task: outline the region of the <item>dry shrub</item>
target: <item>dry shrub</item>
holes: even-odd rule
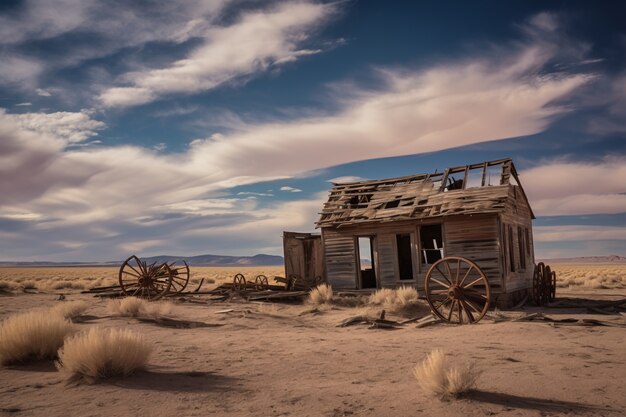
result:
[[[382,306],[384,309],[394,313],[409,313],[414,307],[419,305],[419,300],[417,291],[414,287],[403,286],[397,289],[379,289],[369,297],[368,304],[374,306]]]
[[[443,399],[453,397],[457,397],[473,388],[479,375],[473,364],[471,364],[463,368],[448,366],[445,361],[445,356],[442,350],[434,349],[423,362],[417,365],[413,370],[414,375],[421,388]]]
[[[65,337],[74,332],[74,327],[70,321],[57,314],[51,314],[45,310],[37,310],[10,316],[0,324],[0,364],[4,365],[14,363],[40,359],[52,359],[56,357],[57,351],[63,344]]]
[[[50,309],[52,313],[61,315],[62,317],[71,319],[79,316],[86,311],[89,306],[87,302],[83,301],[65,301],[59,303]]]
[[[169,302],[151,302],[135,297],[128,297],[121,300],[112,300],[107,304],[107,308],[111,314],[113,314],[125,317],[132,317],[147,316],[156,318],[171,314],[173,310],[173,305]]]
[[[94,327],[87,332],[78,334],[68,339],[59,351],[57,366],[60,372],[64,373],[69,381],[77,382],[81,381],[92,383],[99,379],[117,376],[127,376],[145,367],[149,358],[152,349],[142,336],[127,329],[102,329]]]
[[[24,290],[33,290],[37,289],[37,284],[33,281],[25,281],[21,283],[21,284]]]
[[[11,293],[14,288],[14,287],[11,283],[4,281],[0,281],[0,293]]]
[[[321,304],[330,303],[333,298],[333,292],[332,287],[328,284],[321,284],[311,290],[309,296],[308,301],[312,304],[318,305]]]
[[[81,289],[81,290],[85,288],[84,284],[78,281],[77,282],[65,281],[57,281],[59,282],[54,282],[50,284],[50,289],[56,290],[65,289]]]

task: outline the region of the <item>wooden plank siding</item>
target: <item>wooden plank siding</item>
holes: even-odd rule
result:
[[[324,249],[325,267],[328,282],[336,289],[357,289],[357,269],[358,267],[356,254],[355,239],[353,235],[344,231],[329,229],[323,229],[322,233]]]
[[[532,228],[531,211],[526,199],[518,186],[511,186],[505,211],[500,216],[504,245],[503,250],[506,261],[504,271],[505,275],[504,284],[508,293],[531,288],[534,269],[534,248],[532,234]],[[525,269],[521,266],[520,245],[524,245],[523,249],[525,254]],[[524,242],[526,233],[525,230],[528,230],[530,252],[528,251]],[[509,246],[509,230],[512,230],[512,237],[513,247]],[[518,228],[522,228],[523,242],[519,241]],[[511,271],[510,258],[513,258],[514,266],[515,271]]]
[[[501,292],[502,283],[502,269],[498,222],[498,215],[463,215],[446,217],[424,221],[411,221],[364,225],[359,227],[331,228],[322,228],[326,262],[326,272],[329,283],[338,288],[357,288],[358,266],[356,255],[356,237],[361,236],[375,236],[375,251],[377,255],[375,261],[378,287],[393,288],[402,285],[415,286],[419,292],[423,290],[425,276],[430,265],[421,264],[419,229],[421,225],[434,224],[442,224],[443,236],[444,256],[463,256],[477,263],[486,274],[495,293]],[[412,234],[413,280],[400,280],[399,275],[396,242],[396,234]]]
[[[476,216],[459,216],[446,219],[444,234],[445,256],[459,256],[464,257],[476,263],[483,271],[488,279],[493,293],[502,292],[502,267],[500,259],[500,245],[498,221],[497,215],[478,215]]]

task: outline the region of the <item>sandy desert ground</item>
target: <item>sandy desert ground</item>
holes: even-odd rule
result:
[[[147,415],[158,416],[255,415],[278,416],[544,416],[569,415],[626,416],[626,327],[564,325],[558,323],[495,321],[487,317],[475,325],[456,326],[440,324],[419,329],[410,323],[397,330],[369,330],[367,326],[335,327],[341,320],[365,312],[376,313],[377,308],[339,302],[318,308],[318,313],[304,314],[312,307],[298,304],[272,304],[237,301],[208,303],[198,296],[198,303],[178,302],[168,316],[183,322],[205,323],[194,328],[171,328],[133,318],[111,315],[107,302],[78,291],[95,283],[102,286],[114,279],[116,268],[0,268],[0,281],[8,294],[0,296],[0,319],[25,310],[54,306],[61,292],[69,300],[87,300],[90,305],[78,327],[81,331],[93,326],[127,328],[142,334],[155,347],[147,369],[132,376],[103,381],[93,385],[67,384],[51,361],[0,368],[0,415],[33,416],[106,416]],[[416,382],[411,369],[434,348],[442,348],[453,365],[473,362],[481,372],[476,390],[461,399],[442,401],[423,391]],[[556,266],[562,278],[557,296],[610,300],[626,297],[626,265],[598,266]],[[614,323],[626,323],[624,315],[589,314],[586,310],[527,307],[517,311],[498,312],[507,318],[540,311],[556,318],[596,319]],[[193,281],[214,279],[213,286],[232,277],[234,269],[194,268]],[[282,274],[280,267],[242,269],[245,275]],[[75,283],[54,289],[54,281]],[[37,294],[23,293],[25,287],[37,288]],[[412,311],[428,314],[423,304]]]

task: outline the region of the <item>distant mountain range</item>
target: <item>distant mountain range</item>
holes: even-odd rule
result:
[[[164,255],[140,258],[149,263],[175,262],[181,265],[185,260],[189,265],[200,266],[273,266],[284,265],[284,257],[264,254],[259,254],[252,256],[234,256],[212,255],[208,254],[188,257]],[[44,261],[18,262],[4,261],[0,262],[0,266],[104,266],[114,266],[122,264],[123,260],[118,261],[98,262],[50,262]]]

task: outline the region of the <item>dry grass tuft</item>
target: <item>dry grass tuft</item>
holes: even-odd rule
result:
[[[87,302],[83,301],[65,301],[59,303],[50,309],[52,313],[61,315],[62,317],[71,319],[79,316],[87,310],[89,306]]]
[[[121,300],[110,300],[107,305],[108,311],[112,314],[127,317],[139,317],[139,316],[156,318],[169,315],[173,312],[173,304],[169,302],[151,302],[135,297],[128,297]]]
[[[443,399],[460,396],[475,387],[476,381],[479,375],[472,364],[463,368],[451,367],[446,365],[444,352],[438,349],[434,349],[423,362],[417,365],[413,370],[414,375],[418,383],[422,389],[435,395]]]
[[[65,337],[74,332],[74,325],[60,315],[52,314],[45,310],[37,310],[15,315],[9,317],[0,324],[0,364],[4,365],[41,359],[52,359],[56,357],[57,351],[63,344]]]
[[[14,285],[12,285],[12,283],[5,281],[0,281],[0,293],[11,293],[14,289]]]
[[[59,371],[66,375],[68,380],[74,382],[81,382],[94,383],[96,380],[116,376],[126,376],[146,367],[152,348],[141,335],[134,333],[129,330],[113,329],[101,329],[93,326],[88,332],[82,333],[68,339],[59,351],[59,360],[56,365]]]
[[[311,290],[309,296],[308,301],[312,304],[318,305],[332,302],[333,296],[333,290],[331,285],[325,284],[321,284]]]
[[[412,287],[403,286],[397,289],[379,289],[369,297],[368,304],[371,306],[381,306],[387,311],[398,314],[408,313],[415,309],[413,307],[421,307],[417,290]]]

